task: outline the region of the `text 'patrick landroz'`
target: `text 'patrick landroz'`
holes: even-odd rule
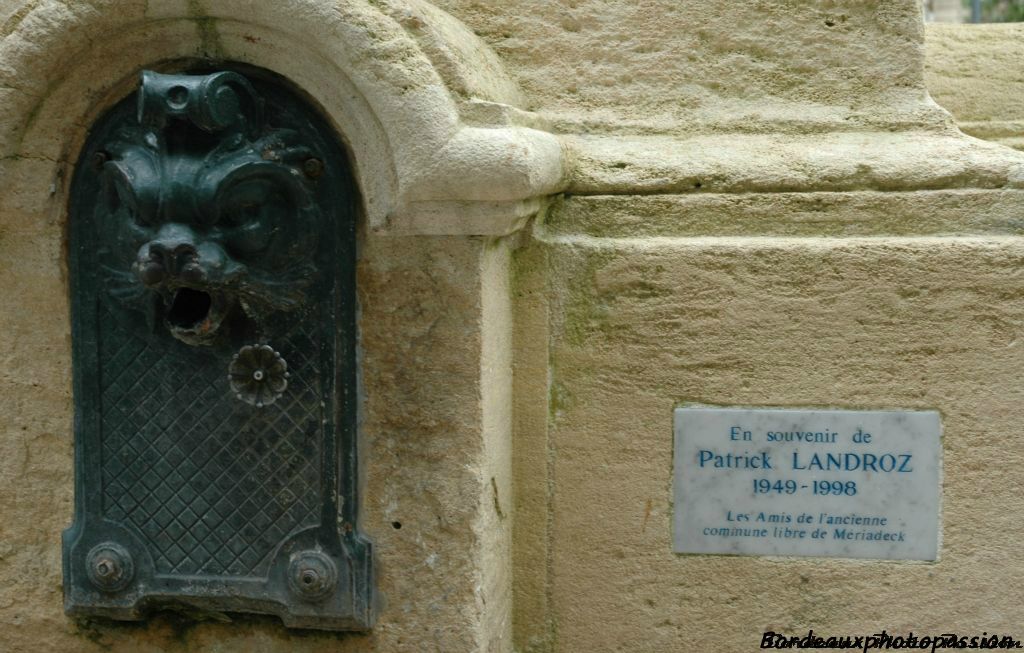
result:
[[[885,452],[879,453],[851,451],[825,452],[803,452],[796,450],[787,453],[784,460],[773,459],[773,455],[767,450],[752,454],[747,451],[741,453],[723,452],[713,449],[698,449],[697,460],[699,468],[772,470],[783,469],[794,472],[844,472],[911,473],[913,453]],[[753,478],[752,482],[754,494],[778,493],[794,494],[800,491],[808,491],[818,495],[857,495],[857,486],[854,480],[843,480],[840,475],[833,479],[810,479],[799,477],[790,479]],[[763,438],[767,442],[787,442],[823,444],[836,444],[840,434],[826,428],[820,431],[766,431]],[[753,442],[754,432],[733,424],[728,430],[728,439],[732,442]],[[859,428],[847,438],[852,445],[870,445],[873,436]]]
[[[857,481],[842,479],[841,472],[912,473],[913,453],[840,451],[789,451],[773,460],[772,454],[765,450],[757,453],[721,453],[713,449],[701,449],[697,451],[698,467],[715,469],[782,470],[796,474],[797,478],[753,478],[752,485],[753,494],[795,494],[799,492],[809,492],[815,495],[853,496],[857,494]],[[890,520],[886,516],[851,513],[834,514],[827,512],[801,513],[755,511],[743,512],[726,510],[726,527],[705,527],[704,535],[723,537],[772,537],[786,539],[820,539],[904,542],[907,536],[903,530],[884,530]],[[840,440],[840,433],[827,428],[815,431],[764,431],[762,440],[769,443],[839,444],[845,442],[852,446],[872,444],[873,436],[860,428]],[[755,442],[754,431],[732,424],[728,430],[728,442]],[[817,478],[808,474],[827,473],[837,473],[836,478]]]

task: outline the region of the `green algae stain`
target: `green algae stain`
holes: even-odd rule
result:
[[[198,35],[200,42],[200,53],[203,57],[217,59],[225,59],[223,45],[216,27],[216,20],[208,15],[200,0],[187,0],[188,13],[191,20],[196,23]]]

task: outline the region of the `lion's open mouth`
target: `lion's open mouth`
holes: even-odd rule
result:
[[[184,329],[194,329],[202,324],[208,318],[213,303],[211,295],[205,292],[186,287],[182,287],[177,290],[174,295],[166,317],[169,324],[173,327]]]
[[[234,300],[228,295],[221,292],[201,290],[186,286],[182,286],[172,290],[165,298],[166,311],[164,317],[172,335],[183,342],[194,345],[211,344],[218,336],[222,324],[231,310]]]

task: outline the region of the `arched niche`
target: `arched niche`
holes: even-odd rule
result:
[[[487,46],[455,19],[427,3],[408,0],[374,3],[363,0],[248,3],[235,0],[165,0],[158,2],[29,3],[6,20],[9,33],[0,47],[0,121],[1,179],[22,189],[6,200],[9,208],[62,214],[69,167],[82,145],[85,127],[131,89],[142,67],[168,71],[181,68],[184,60],[237,62],[266,68],[290,80],[323,108],[349,147],[369,228],[390,233],[425,234],[501,235],[515,230],[539,209],[542,198],[564,188],[564,157],[557,137],[534,127],[531,115],[517,108],[521,94]]]

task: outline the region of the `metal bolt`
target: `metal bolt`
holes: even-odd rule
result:
[[[86,561],[87,567],[87,573],[94,586],[103,591],[110,592],[122,591],[132,581],[134,574],[134,565],[130,553],[121,545],[111,542],[106,542],[96,546],[88,553]]]
[[[103,165],[110,160],[110,156],[107,152],[103,151],[96,151],[92,156],[92,161],[93,167],[97,170],[102,169]]]
[[[303,170],[307,177],[314,179],[320,177],[323,172],[323,162],[316,158],[308,158],[303,165]]]
[[[324,600],[335,591],[338,578],[337,569],[332,559],[320,551],[306,551],[293,555],[289,567],[288,580],[291,590],[304,600],[316,602]]]

